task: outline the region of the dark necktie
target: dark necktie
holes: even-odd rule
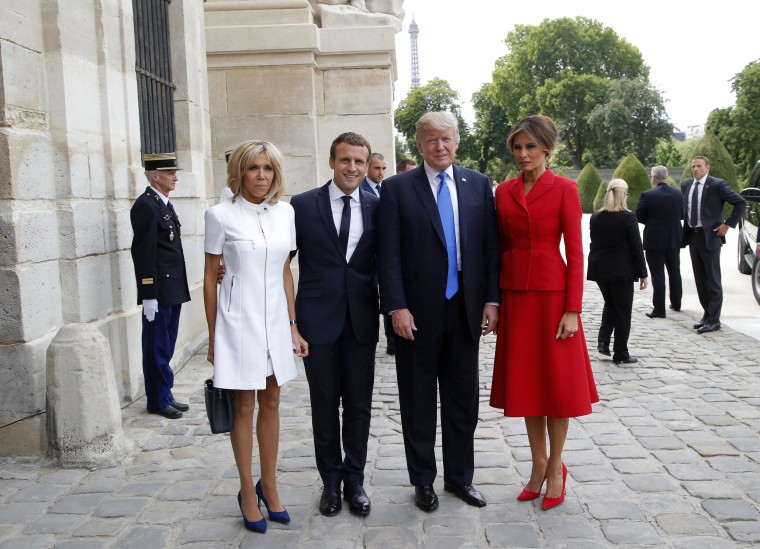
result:
[[[446,292],[446,299],[450,299],[458,290],[458,278],[456,236],[453,207],[449,190],[446,184],[446,173],[442,172],[437,176],[441,179],[438,189],[438,199],[437,204],[444,232],[446,243],[448,262]]]
[[[338,238],[344,252],[347,252],[351,215],[350,196],[347,195],[342,197],[344,204],[342,212]]]
[[[376,190],[377,195],[380,196],[381,186],[380,184],[376,184],[375,188]]]
[[[689,223],[692,228],[696,228],[698,224],[699,216],[699,181],[695,180],[693,185],[693,189],[691,203],[691,207],[690,218]]]

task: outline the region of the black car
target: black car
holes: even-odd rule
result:
[[[760,189],[752,187],[747,187],[740,194],[747,200],[748,206],[739,224],[739,230],[737,254],[737,268],[743,274],[751,274],[753,294],[760,305],[760,262],[756,255],[757,233],[760,222]]]

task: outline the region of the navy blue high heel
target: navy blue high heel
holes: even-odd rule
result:
[[[272,521],[287,524],[291,521],[290,517],[286,509],[283,507],[283,511],[274,511],[270,510],[268,503],[263,494],[263,490],[261,488],[260,479],[255,486],[257,496],[261,502],[263,502],[268,512],[269,518]]]
[[[241,493],[239,492],[237,497],[241,513],[243,517],[244,525],[246,529],[259,533],[265,533],[267,529],[267,523],[265,517],[259,520],[254,522],[252,521],[248,521],[243,512],[242,508],[242,504]]]

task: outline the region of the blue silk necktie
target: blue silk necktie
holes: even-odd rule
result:
[[[438,188],[438,197],[437,204],[445,236],[448,260],[447,281],[445,294],[447,299],[451,299],[458,290],[458,280],[457,257],[456,236],[453,207],[449,190],[446,181],[446,172],[441,172],[438,176],[440,179],[440,184]]]

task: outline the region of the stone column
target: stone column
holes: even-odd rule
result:
[[[393,110],[393,87],[396,77],[394,35],[400,25],[393,15],[370,12],[365,2],[336,6],[302,0],[210,0],[205,3],[207,52],[215,191],[217,196],[227,179],[223,152],[248,139],[264,139],[273,142],[285,155],[286,193],[292,195],[325,183],[331,175],[328,164],[329,148],[333,139],[342,132],[355,131],[367,137],[374,151],[383,153],[394,165]],[[401,1],[396,0],[392,7],[399,14]]]
[[[108,467],[129,461],[137,451],[135,445],[125,437],[122,428],[122,418],[108,341],[98,329],[88,324],[67,324],[61,328],[48,349],[47,356],[47,428],[50,454],[62,467]]]

